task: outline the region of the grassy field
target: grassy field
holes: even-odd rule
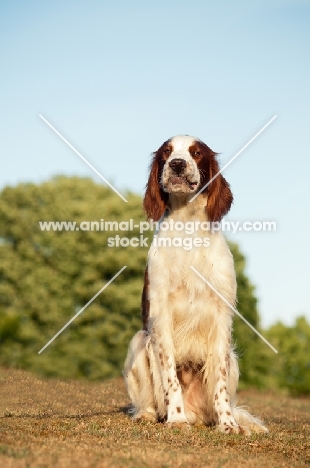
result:
[[[128,400],[122,378],[100,383],[77,381],[44,380],[24,371],[2,369],[0,381],[0,412],[1,424],[0,447],[0,466],[5,468],[16,467],[154,467],[271,467],[301,467],[310,465],[310,420],[310,400],[254,391],[239,394],[239,404],[248,404],[254,413],[262,417],[270,429],[270,434],[248,437],[232,435],[228,436],[215,432],[213,428],[199,427],[183,432],[168,429],[162,424],[134,423],[127,414]]]

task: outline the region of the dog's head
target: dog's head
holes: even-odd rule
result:
[[[144,201],[144,208],[149,219],[158,220],[163,215],[170,197],[182,197],[187,202],[199,191],[203,188],[201,194],[207,194],[206,201],[206,211],[209,222],[220,221],[225,214],[229,211],[233,198],[229,185],[223,176],[219,172],[219,168],[215,153],[204,143],[197,138],[185,135],[180,135],[167,140],[153,155]]]

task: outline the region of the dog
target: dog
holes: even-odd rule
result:
[[[149,251],[142,295],[142,309],[143,327],[131,340],[123,371],[127,388],[132,404],[133,419],[154,422],[163,421],[168,427],[187,428],[194,424],[216,425],[218,430],[224,433],[249,434],[269,431],[261,421],[242,408],[236,406],[236,393],[239,376],[238,361],[231,342],[232,324],[232,310],[226,302],[234,306],[236,301],[236,280],[233,258],[221,230],[211,230],[212,223],[218,223],[229,210],[233,201],[233,196],[229,185],[220,172],[216,153],[198,138],[180,134],[169,139],[154,153],[143,203],[148,218],[158,222],[158,227]],[[209,282],[212,288],[198,276],[197,272]]]

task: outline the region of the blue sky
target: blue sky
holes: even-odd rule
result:
[[[0,188],[26,181],[42,182],[57,174],[88,176],[102,182],[39,118],[40,112],[119,190],[129,189],[142,194],[146,181],[150,154],[172,135],[184,133],[197,136],[219,153],[222,166],[276,113],[277,118],[224,172],[231,185],[236,200],[228,219],[244,221],[272,220],[277,222],[277,231],[272,233],[239,233],[229,238],[238,242],[247,259],[247,272],[256,287],[262,324],[267,326],[279,319],[290,325],[299,314],[310,318],[309,231],[309,176],[310,94],[309,90],[310,6],[309,1],[181,1],[58,1],[48,2],[11,0],[0,2],[1,79],[0,100],[1,163]]]

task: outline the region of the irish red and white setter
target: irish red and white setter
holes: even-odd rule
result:
[[[268,432],[260,421],[242,408],[236,407],[236,393],[239,375],[237,359],[231,344],[232,318],[233,311],[220,297],[221,295],[234,307],[236,300],[236,281],[233,258],[221,231],[201,229],[204,225],[220,221],[229,210],[233,200],[229,184],[220,173],[215,153],[198,138],[183,135],[170,138],[154,153],[144,199],[144,208],[149,219],[159,222],[148,256],[142,300],[143,329],[134,336],[130,344],[124,368],[124,376],[133,407],[134,420],[163,421],[170,427],[188,427],[195,424],[217,425],[219,430],[225,433],[235,433]],[[192,270],[191,265],[214,287],[220,296]],[[190,221],[193,229],[181,230],[182,224],[186,227]],[[199,195],[191,201],[195,194],[200,191]]]

